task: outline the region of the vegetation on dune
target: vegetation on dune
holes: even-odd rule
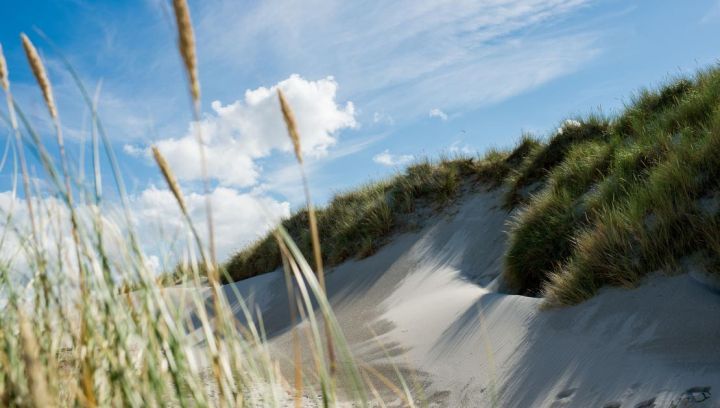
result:
[[[506,205],[510,208],[524,201],[526,197],[522,196],[522,189],[531,186],[535,183],[543,182],[547,177],[550,171],[564,161],[571,148],[579,142],[595,140],[601,141],[607,138],[608,120],[597,116],[592,116],[581,121],[573,120],[567,120],[554,136],[545,144],[533,145],[526,159],[513,169],[512,175],[508,181],[510,187],[506,199]]]
[[[17,215],[20,204],[0,207],[3,230],[0,249],[0,406],[134,406],[300,406],[304,404],[335,406],[342,397],[362,405],[388,398],[414,407],[413,395],[422,393],[398,372],[391,379],[370,366],[356,362],[324,293],[321,263],[312,268],[283,227],[274,231],[277,261],[284,265],[291,322],[304,318],[303,330],[292,324],[293,362],[270,353],[261,317],[251,310],[233,285],[233,306],[219,284],[226,270],[215,263],[214,256],[211,202],[206,207],[209,241],[206,246],[190,217],[181,188],[160,151],[153,147],[153,156],[184,217],[185,232],[193,238],[187,244],[188,263],[161,277],[155,276],[139,243],[128,209],[121,175],[94,103],[71,65],[62,57],[92,116],[92,180],[84,180],[66,161],[59,113],[43,62],[28,36],[21,37],[29,62],[53,122],[59,156],[49,154],[34,125],[13,98],[8,68],[0,46],[0,87],[6,99],[7,113],[0,116],[14,137],[6,142],[0,169],[13,162],[13,178],[22,177],[27,219]],[[200,91],[189,10],[185,0],[172,1],[178,30],[178,44],[186,71],[195,118],[199,119]],[[118,220],[103,210],[100,147],[107,154],[123,211]],[[47,196],[32,188],[24,154],[26,147],[40,164]],[[294,126],[291,109],[279,94],[289,134],[299,153],[301,140]],[[381,227],[383,209],[370,209],[378,217],[375,223],[363,223],[369,232]],[[162,284],[192,282],[190,290],[167,291]],[[308,208],[302,221],[314,229],[312,205],[308,194]],[[203,137],[197,129],[198,153],[202,157]],[[15,182],[11,198],[16,200]]]
[[[394,233],[412,228],[420,209],[443,209],[467,188],[506,188],[505,205],[516,212],[511,222],[504,274],[508,285],[518,293],[544,296],[550,305],[574,304],[591,297],[604,285],[632,286],[650,271],[673,268],[683,257],[691,256],[720,276],[720,68],[710,69],[691,79],[678,79],[656,91],[645,90],[615,119],[595,115],[566,121],[546,142],[525,134],[513,150],[492,150],[481,157],[458,157],[417,162],[393,178],[338,195],[324,208],[314,209],[304,176],[307,206],[222,266],[215,263],[211,203],[206,208],[209,243],[205,245],[189,216],[181,188],[159,150],[153,149],[154,157],[184,217],[191,261],[160,277],[153,275],[134,230],[118,165],[94,103],[73,68],[63,59],[91,114],[93,179],[83,182],[68,163],[58,109],[42,59],[29,38],[23,34],[22,43],[54,127],[58,156],[49,154],[34,125],[12,97],[8,69],[0,46],[0,86],[6,98],[7,113],[1,116],[12,133],[0,160],[0,168],[13,161],[15,178],[20,177],[27,220],[19,219],[13,206],[0,210],[3,228],[0,251],[12,241],[19,247],[0,259],[0,406],[277,406],[307,402],[333,407],[343,396],[363,405],[387,396],[410,407],[422,389],[411,388],[395,366],[396,377],[388,378],[373,367],[355,361],[325,294],[322,264],[335,265],[351,258],[371,255]],[[261,319],[245,304],[235,286],[231,285],[236,304],[232,306],[219,284],[268,272],[283,267],[292,326],[293,362],[281,361],[270,353]],[[199,118],[200,86],[189,10],[184,0],[173,0],[179,48],[186,71],[195,119]],[[105,149],[123,211],[119,221],[103,214],[100,147]],[[279,91],[279,105],[302,172],[301,141],[290,106]],[[40,195],[32,186],[24,151],[33,153],[53,197]],[[207,296],[199,290],[168,292],[161,286],[190,281],[196,289],[209,286]],[[203,136],[197,129],[198,148],[204,169]],[[207,367],[198,366],[198,356],[209,363]]]
[[[520,293],[545,296],[548,305],[575,304],[593,296],[604,285],[633,286],[645,275],[656,270],[674,270],[683,257],[692,256],[711,272],[718,273],[719,248],[717,242],[720,235],[718,206],[720,178],[720,69],[715,68],[699,73],[694,79],[678,79],[655,91],[643,90],[620,116],[612,120],[592,119],[571,124],[575,134],[584,134],[567,143],[562,160],[542,161],[542,187],[521,206],[513,220],[510,232],[510,246],[506,258],[505,277],[513,289]],[[540,174],[534,168],[539,162],[531,155],[520,168],[521,174]],[[565,137],[568,126],[548,141],[548,147]],[[516,189],[517,176],[509,179],[511,192]]]
[[[367,184],[353,191],[336,195],[326,207],[317,210],[317,216],[324,263],[333,266],[351,258],[368,256],[376,251],[390,234],[411,227],[407,215],[415,211],[418,203],[442,208],[457,196],[463,182],[468,180],[483,181],[498,186],[510,170],[512,161],[517,159],[521,152],[512,157],[501,151],[491,151],[484,158],[459,157],[435,161],[425,160],[408,167],[404,173],[387,180]],[[229,275],[234,281],[272,271],[281,266],[278,245],[270,234],[233,256],[225,265]],[[304,255],[308,257],[312,254],[308,228],[308,213],[304,208],[281,223],[298,245]]]
[[[607,285],[633,286],[647,273],[658,270],[673,270],[684,256],[692,256],[711,272],[720,273],[720,113],[720,68],[711,68],[691,78],[676,79],[656,90],[641,90],[618,117],[595,115],[567,120],[545,141],[524,134],[516,147],[510,151],[492,150],[480,158],[466,157],[416,163],[391,179],[369,184],[357,190],[336,196],[318,215],[326,263],[334,265],[347,259],[370,255],[393,233],[407,227],[405,216],[419,205],[433,204],[438,208],[456,196],[462,183],[480,182],[492,188],[503,186],[506,190],[505,207],[515,211],[509,229],[509,248],[506,254],[504,276],[510,288],[517,293],[534,296],[544,296],[550,305],[574,304],[593,296],[600,287]],[[279,268],[278,249],[269,235],[236,254],[226,265],[232,279],[241,279]],[[282,223],[305,253],[309,254],[305,212],[301,211]]]
[[[0,250],[13,239],[19,249],[0,261],[0,406],[124,406],[169,405],[190,406],[281,405],[306,401],[332,407],[343,396],[362,403],[392,393],[392,399],[414,407],[414,394],[401,374],[391,380],[370,366],[356,363],[324,292],[323,263],[334,266],[348,259],[373,254],[393,233],[412,228],[420,210],[445,208],[468,187],[506,188],[505,206],[514,210],[503,276],[516,293],[545,297],[548,305],[574,304],[589,298],[605,285],[632,286],[653,270],[673,270],[686,256],[720,277],[720,68],[708,69],[691,79],[678,79],[657,90],[643,90],[618,117],[591,116],[568,120],[544,142],[525,134],[513,150],[492,150],[481,157],[457,157],[417,162],[393,178],[338,195],[325,207],[314,210],[305,179],[307,205],[269,234],[219,267],[214,260],[211,204],[207,205],[209,244],[203,243],[188,213],[181,188],[159,150],[153,155],[185,219],[192,261],[159,278],[150,269],[130,220],[122,178],[94,103],[72,67],[66,64],[91,114],[93,179],[88,183],[73,173],[65,154],[60,118],[44,63],[27,35],[21,39],[55,129],[58,157],[49,154],[35,127],[12,97],[8,69],[0,47],[0,85],[6,98],[7,114],[1,115],[14,137],[7,142],[0,168],[13,161],[15,178],[21,177],[27,220],[16,220],[15,207],[2,208],[3,231]],[[279,361],[270,353],[262,324],[232,285],[237,305],[234,311],[219,283],[269,272],[284,267],[291,320],[306,319],[302,330],[292,324],[293,362]],[[184,0],[173,0],[180,46],[196,120],[199,116],[200,89],[189,10]],[[100,147],[104,146],[123,210],[121,220],[115,223],[103,214]],[[54,200],[33,190],[24,153],[27,147],[39,164]],[[279,102],[302,173],[301,139],[290,107],[279,92]],[[196,288],[209,286],[209,297],[197,291],[165,293],[162,285],[191,281]],[[197,130],[198,150],[203,152],[203,137]],[[196,367],[200,354],[209,366]],[[285,376],[291,370],[293,386]]]

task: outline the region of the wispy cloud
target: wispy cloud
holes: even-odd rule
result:
[[[375,111],[373,115],[373,123],[378,124],[390,125],[394,125],[394,119],[388,114],[383,112],[379,112]]]
[[[445,121],[448,119],[448,115],[444,112],[438,108],[434,108],[429,111],[429,117],[433,118],[437,118],[443,121]]]
[[[414,159],[414,155],[404,154],[399,155],[390,153],[387,149],[382,152],[374,156],[373,159],[374,162],[382,165],[391,167],[398,166],[406,164],[410,162]]]
[[[425,115],[431,109],[441,105],[445,111],[460,112],[500,101],[577,70],[599,53],[598,34],[589,32],[577,24],[563,24],[579,10],[598,0],[401,0],[393,2],[374,0],[360,3],[335,0],[309,0],[305,2],[278,0],[240,4],[232,0],[193,3],[193,14],[197,28],[201,78],[205,94],[221,100],[235,100],[240,90],[279,81],[295,71],[307,78],[322,78],[332,74],[343,86],[339,98],[356,101],[359,120],[374,121],[374,112],[381,112],[387,123],[399,123]],[[94,37],[83,37],[83,47],[76,47],[71,59],[80,65],[81,76],[91,84],[104,77],[106,81],[99,109],[113,138],[149,140],[172,133],[178,134],[178,117],[187,117],[188,109],[181,69],[175,48],[166,46],[173,41],[172,22],[167,13],[167,5],[159,0],[145,0],[143,10],[88,3],[83,5],[82,23],[99,33]],[[143,19],[136,30],[124,29],[139,18]],[[112,15],[112,20],[98,17]],[[154,126],[158,132],[148,133]]]
[[[215,221],[215,236],[218,254],[221,259],[225,259],[234,251],[248,244],[265,233],[281,218],[289,216],[290,212],[289,202],[279,201],[262,194],[242,193],[230,188],[219,187],[209,193],[213,203],[213,217]],[[170,191],[151,186],[135,196],[131,197],[131,204],[139,234],[146,249],[153,254],[161,254],[162,250],[157,243],[163,241],[161,234],[176,236],[178,232],[185,231],[183,220]],[[205,204],[205,195],[197,193],[186,194],[186,204],[197,229],[203,237],[206,231]]]
[[[226,71],[231,67],[250,75],[253,68],[245,63],[249,57],[268,58],[273,61],[273,70],[283,72],[289,68],[307,75],[332,72],[344,86],[344,94],[354,99],[365,112],[381,112],[389,109],[396,120],[425,114],[439,104],[447,109],[469,109],[499,101],[576,70],[598,53],[593,36],[564,27],[562,31],[556,30],[556,24],[579,9],[590,4],[592,0],[497,0],[471,1],[431,0],[386,2],[379,0],[359,3],[334,0],[312,0],[300,3],[287,0],[260,2],[254,6],[238,7],[236,2],[226,1],[201,8],[200,40],[207,56],[215,62],[215,69]],[[318,55],[334,57],[318,59]]]
[[[448,147],[448,149],[449,153],[456,154],[471,154],[475,151],[469,146],[470,145],[464,144],[462,140],[458,140],[454,142]]]
[[[123,152],[131,156],[138,157],[144,156],[146,153],[146,149],[133,144],[126,144],[124,145],[123,146]]]
[[[701,24],[707,24],[713,22],[715,22],[720,19],[720,1],[716,0],[709,10],[704,14],[700,21]]]

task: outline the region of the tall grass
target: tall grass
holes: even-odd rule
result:
[[[423,160],[413,164],[395,177],[368,184],[339,195],[318,212],[318,224],[324,238],[323,261],[333,266],[353,257],[364,257],[376,251],[392,234],[412,227],[412,214],[415,210],[443,209],[470,184],[505,189],[505,208],[514,212],[508,231],[509,246],[504,258],[504,278],[513,292],[546,298],[546,305],[574,304],[590,298],[604,285],[634,286],[653,270],[675,271],[685,258],[693,258],[696,267],[720,276],[720,253],[717,249],[720,165],[717,140],[720,133],[720,68],[712,67],[691,78],[677,78],[655,90],[641,89],[619,115],[611,117],[596,114],[565,120],[545,141],[525,134],[513,150],[491,150],[481,157],[462,157],[437,161]],[[277,246],[269,236],[234,255],[226,265],[232,279],[241,279],[278,269]],[[308,213],[301,211],[282,223],[308,257],[311,253],[306,230]]]
[[[433,161],[424,158],[411,165],[402,173],[390,179],[366,184],[349,192],[337,194],[326,207],[317,209],[317,224],[320,236],[324,237],[322,245],[322,263],[332,266],[354,257],[366,257],[376,252],[389,238],[393,233],[412,229],[414,225],[412,213],[419,208],[426,207],[440,211],[449,205],[460,195],[463,184],[482,188],[488,183],[498,187],[510,169],[509,163],[526,153],[520,152],[514,155],[500,151],[492,151],[482,157],[461,156]],[[232,256],[225,266],[231,279],[238,280],[273,271],[281,266],[278,247],[272,235],[268,235]],[[308,229],[309,213],[307,209],[302,209],[286,220],[282,224],[307,258],[311,258],[313,253]]]
[[[635,286],[648,273],[659,270],[676,271],[683,258],[694,258],[694,266],[720,277],[716,236],[720,236],[717,219],[720,166],[720,109],[720,69],[715,67],[701,72],[691,79],[683,78],[671,82],[657,90],[642,90],[618,118],[601,121],[593,117],[573,123],[573,137],[567,138],[567,127],[561,128],[545,147],[532,154],[509,180],[511,203],[520,207],[510,227],[510,245],[505,261],[505,276],[512,288],[521,293],[544,296],[548,305],[574,304],[590,298],[604,285]],[[519,188],[533,179],[539,186],[534,193],[517,201]]]
[[[37,50],[25,34],[21,39],[56,132],[59,157],[50,155],[36,127],[12,97],[10,74],[0,47],[0,84],[6,97],[8,116],[4,118],[15,137],[9,140],[4,155],[13,155],[14,175],[21,175],[27,210],[22,215],[14,205],[4,209],[0,253],[9,254],[0,263],[0,406],[275,406],[308,403],[330,407],[345,397],[363,405],[383,394],[374,387],[379,382],[404,382],[403,378],[389,379],[376,371],[357,363],[326,298],[322,281],[322,257],[317,253],[315,271],[283,226],[273,232],[275,261],[284,264],[291,301],[292,322],[306,321],[307,332],[296,329],[293,368],[294,381],[287,381],[281,356],[270,354],[261,319],[232,286],[243,319],[238,319],[220,286],[221,273],[230,278],[214,259],[211,202],[206,203],[210,240],[206,246],[188,214],[182,190],[159,150],[153,149],[155,160],[184,217],[186,227],[192,237],[186,244],[187,261],[176,267],[176,276],[184,288],[165,288],[159,285],[139,242],[128,207],[121,174],[94,102],[70,64],[66,64],[92,114],[93,169],[95,178],[89,187],[69,167],[62,135],[63,126],[52,93],[52,84]],[[190,14],[185,0],[173,1],[178,31],[178,46],[186,69],[194,118],[199,118],[200,90]],[[123,210],[119,219],[106,214],[102,198],[100,147],[105,149]],[[33,186],[24,153],[27,148],[39,161],[48,186],[43,193]],[[414,402],[407,388],[397,396],[409,406]],[[203,276],[207,276],[211,303],[206,304]],[[202,134],[198,134],[198,155],[204,162]],[[312,230],[314,210],[308,194],[308,211]],[[318,252],[320,231],[309,239]],[[123,290],[123,282],[133,282],[133,290]],[[16,252],[7,251],[12,244],[19,246]]]

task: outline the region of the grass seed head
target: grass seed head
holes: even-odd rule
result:
[[[57,119],[57,110],[54,99],[51,84],[48,77],[43,63],[35,47],[27,36],[23,33],[21,37],[25,53],[32,71],[41,90],[50,114],[53,119]]]
[[[278,96],[283,116],[288,132],[293,144],[295,153],[297,160],[301,163],[303,162],[300,141],[300,136],[297,127],[296,121],[293,112],[288,103],[282,91],[278,88]]]
[[[200,97],[200,89],[198,77],[197,63],[194,34],[191,21],[189,9],[186,0],[173,0],[173,5],[178,31],[178,46],[188,75],[192,97],[194,101],[198,101]]]
[[[172,193],[180,206],[183,213],[187,213],[187,208],[184,201],[183,196],[178,183],[169,165],[156,146],[152,146],[152,150],[153,156],[161,171]]]

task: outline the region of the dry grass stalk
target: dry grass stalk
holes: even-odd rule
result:
[[[187,208],[181,191],[178,183],[171,170],[169,165],[164,157],[156,146],[152,146],[152,151],[154,159],[159,167],[172,193],[180,206],[183,213],[187,213]]]
[[[70,179],[69,169],[66,157],[61,127],[57,109],[54,99],[51,85],[44,65],[35,47],[27,36],[22,32],[21,38],[26,56],[32,71],[41,90],[48,109],[54,123],[65,182],[65,189],[67,204],[70,210],[71,226],[71,234],[73,239],[79,272],[79,283],[81,295],[81,308],[85,308],[89,296],[83,268],[83,258],[81,254],[82,245],[79,236],[77,216],[73,202],[73,196]],[[92,379],[94,374],[90,355],[87,353],[81,364],[82,374],[80,381],[82,386],[86,406],[96,406],[95,392]],[[80,333],[80,347],[86,346],[88,340],[87,325],[85,314],[83,309],[82,314]]]
[[[307,203],[309,217],[309,221],[315,261],[316,265],[316,271],[320,285],[325,290],[323,267],[319,237],[315,212],[313,207],[309,189],[303,166],[303,161],[301,153],[301,148],[300,137],[294,114],[285,97],[281,90],[278,88],[278,96],[283,116],[289,136],[294,146],[295,154],[300,165]]]
[[[294,114],[284,95],[280,89],[278,89],[278,96],[283,116],[289,136],[293,144],[296,156],[300,167],[307,204],[310,231],[317,277],[322,291],[326,293],[323,265],[317,220],[310,193],[309,186],[304,170],[301,149],[300,136]],[[328,351],[331,373],[334,374],[336,367],[336,361],[332,337],[326,316],[324,316]]]
[[[220,291],[218,271],[214,261],[208,260],[202,250],[202,243],[188,212],[181,189],[168,163],[157,147],[153,146],[151,149],[155,160],[160,169],[163,176],[179,206],[183,215],[187,220],[202,255],[211,287],[211,293],[216,316],[220,326],[225,324]],[[219,353],[216,351],[212,357],[213,374],[217,383],[220,396],[221,401],[227,393],[225,382],[223,380],[223,373]],[[219,348],[222,344],[216,334],[212,338]]]
[[[54,402],[50,396],[49,390],[39,357],[39,348],[37,343],[30,323],[22,312],[18,310],[20,343],[22,347],[22,355],[25,365],[26,374],[33,407],[50,407],[54,406]]]
[[[194,34],[191,21],[189,9],[186,0],[173,0],[173,4],[178,32],[178,46],[189,77],[191,94],[194,101],[200,100],[200,89],[198,77],[197,63]]]
[[[15,134],[17,148],[21,169],[23,185],[33,236],[37,238],[37,230],[35,222],[33,207],[31,198],[32,194],[29,185],[29,175],[25,158],[22,140],[18,129],[16,115],[14,109],[12,96],[10,91],[9,74],[5,57],[3,51],[2,45],[0,43],[0,84],[5,92],[8,113],[10,118],[11,125]]]
[[[193,112],[195,121],[199,123],[200,113],[200,92],[194,34],[189,8],[186,0],[173,0],[173,6],[178,32],[178,45],[188,76],[190,90],[193,101]],[[210,186],[208,177],[206,153],[200,126],[198,126],[196,133],[201,159],[201,164],[205,196],[209,245],[208,276],[216,285],[219,280],[219,273],[216,260],[215,241],[211,199],[209,194]]]
[[[283,116],[289,135],[291,139],[298,162],[303,163],[299,133],[293,111],[290,107],[282,91],[278,88],[277,92]]]
[[[51,85],[49,80],[43,63],[35,47],[27,36],[23,33],[21,37],[25,53],[32,71],[41,90],[50,114],[53,119],[57,118],[57,110],[54,99]]]
[[[6,93],[9,89],[9,78],[6,60],[3,51],[1,43],[0,46],[0,85]]]

